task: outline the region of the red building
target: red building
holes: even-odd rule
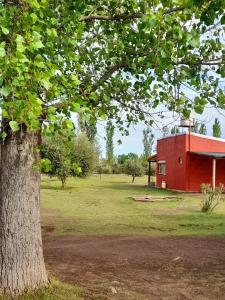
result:
[[[210,183],[213,187],[217,186],[221,183],[225,184],[225,139],[215,138],[193,133],[186,133],[182,134],[178,134],[159,139],[157,142],[157,155],[153,156],[149,158],[149,167],[152,161],[156,161],[157,166],[156,169],[156,187],[164,187],[175,190],[194,192],[200,191],[200,185],[203,183]]]

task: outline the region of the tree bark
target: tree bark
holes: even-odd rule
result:
[[[35,164],[39,159],[37,147],[39,146],[40,137],[40,133],[29,133],[23,128],[19,133],[9,133],[6,139],[1,145],[0,195],[0,289],[4,292],[12,295],[20,294],[25,290],[41,288],[48,285],[48,280],[44,262],[42,244],[40,218],[40,175],[39,171],[35,170]]]

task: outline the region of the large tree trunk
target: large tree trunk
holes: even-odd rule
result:
[[[35,169],[35,165],[38,161],[39,133],[28,133],[24,128],[21,132],[9,134],[1,146],[0,193],[0,288],[4,293],[8,293],[13,295],[22,293],[25,290],[40,288],[47,285],[48,281],[44,263],[42,245],[40,219],[40,173]]]

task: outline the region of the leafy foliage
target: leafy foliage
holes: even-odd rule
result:
[[[41,149],[42,163],[42,172],[52,175],[57,176],[61,180],[63,190],[65,187],[66,179],[70,176],[77,176],[81,173],[81,169],[79,164],[73,158],[73,151],[74,147],[75,139],[74,131],[67,130],[63,132],[57,132],[53,135],[44,137],[43,140]]]
[[[76,139],[74,144],[72,157],[74,162],[78,163],[81,168],[81,172],[80,172],[79,176],[85,177],[92,173],[98,163],[99,157],[99,150],[96,144],[91,143],[86,135],[87,134],[81,133]]]
[[[223,184],[220,184],[220,186],[213,189],[210,184],[202,184],[201,186],[202,196],[201,211],[204,212],[212,212],[215,208],[221,201],[222,200],[221,197],[224,190],[224,188]]]
[[[79,126],[80,128],[80,132],[84,133],[88,138],[88,139],[91,143],[95,143],[96,142],[97,128],[96,124],[94,123],[91,124],[89,121],[85,120],[85,116],[81,114],[79,114],[78,119]]]
[[[135,178],[136,177],[140,177],[144,175],[144,170],[141,161],[138,159],[128,159],[125,163],[124,168],[125,174],[133,176],[132,177],[132,182],[134,182]]]
[[[126,121],[126,126],[133,122],[144,121],[151,124],[154,120],[153,109],[161,103],[171,110],[188,116],[191,110],[201,113],[207,103],[224,108],[225,96],[219,84],[218,74],[224,78],[225,70],[223,62],[225,53],[221,37],[225,16],[224,12],[225,4],[223,0],[199,1],[195,0],[179,1],[145,1],[130,0],[121,2],[116,0],[91,2],[76,1],[76,4],[69,1],[23,0],[21,1],[0,1],[0,17],[1,25],[0,40],[1,106],[4,120],[3,132],[20,130],[19,124],[24,124],[31,130],[38,130],[50,122],[52,130],[56,130],[54,124],[57,118],[63,113],[69,119],[71,112],[83,113],[91,124],[98,118],[116,118],[116,125],[122,128]],[[198,94],[192,102],[182,90],[183,84],[194,89]]]
[[[106,158],[109,165],[111,165],[113,164],[114,156],[114,146],[113,142],[114,132],[114,126],[111,121],[109,121],[107,122],[106,131]]]
[[[131,152],[127,154],[122,154],[117,156],[119,157],[117,159],[119,164],[123,165],[126,161],[126,160],[131,159],[138,159],[138,155],[135,153]]]

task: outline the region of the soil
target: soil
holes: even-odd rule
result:
[[[225,299],[225,237],[159,237],[155,238],[145,237],[91,237],[55,236],[49,232],[44,234],[44,253],[46,262],[51,274],[63,281],[80,285],[85,288],[84,298],[89,300],[94,299],[121,299],[128,300],[133,299],[137,300],[174,299],[195,299],[199,300],[208,299],[212,300],[217,299]]]

